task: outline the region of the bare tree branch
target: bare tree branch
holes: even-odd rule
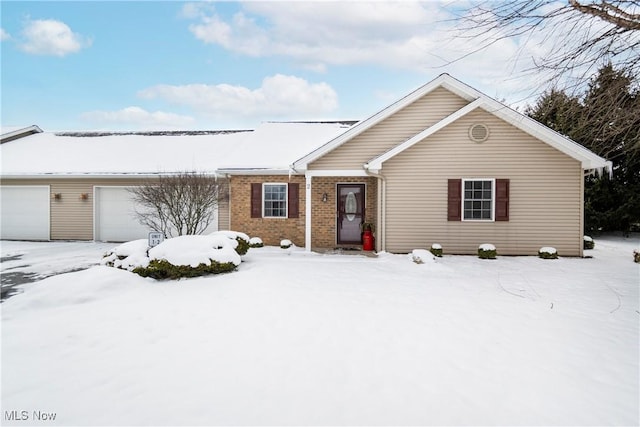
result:
[[[208,175],[186,172],[174,175],[162,175],[156,180],[148,181],[145,185],[129,188],[135,202],[142,207],[136,211],[137,216],[140,223],[154,230],[161,232],[167,237],[178,235],[186,235],[200,234],[205,231],[214,219],[214,215],[219,200],[225,197],[227,190],[226,183]]]
[[[608,22],[619,28],[624,28],[630,30],[640,30],[640,14],[631,13],[614,4],[611,2],[603,2],[586,4],[582,4],[576,0],[569,0],[569,4],[575,9],[583,13],[595,16]],[[623,3],[634,3],[632,2],[620,2]]]
[[[476,2],[458,18],[458,36],[472,41],[474,47],[456,61],[506,39],[521,38],[522,44],[538,42],[551,45],[549,52],[541,57],[532,57],[534,65],[523,72],[539,73],[543,71],[548,73],[547,82],[551,83],[562,79],[582,84],[587,83],[598,68],[608,63],[619,69],[623,69],[635,74],[640,74],[640,0],[607,0],[583,2],[576,0],[569,0],[565,3],[554,0],[506,0]]]

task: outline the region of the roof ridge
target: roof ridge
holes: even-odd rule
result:
[[[235,130],[215,130],[179,131],[75,131],[53,132],[54,135],[68,137],[93,137],[116,136],[125,136],[129,135],[146,136],[191,136],[210,135],[229,134],[245,132],[253,132],[253,129],[239,129]]]
[[[298,120],[284,121],[277,121],[264,121],[261,123],[273,123],[288,124],[286,123],[295,124],[340,124],[351,125],[355,124],[359,122],[359,120],[302,120],[296,121]]]

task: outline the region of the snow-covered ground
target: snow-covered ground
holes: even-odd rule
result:
[[[348,255],[323,255],[270,247],[250,250],[236,273],[166,283],[144,279],[126,271],[100,266],[48,278],[25,286],[24,292],[2,303],[2,423],[6,425],[405,425],[639,425],[640,265],[632,262],[638,239],[598,238],[590,259],[543,260],[535,257],[499,257],[488,261],[466,256],[449,256],[416,264],[410,255],[381,254],[378,258]],[[31,244],[2,244],[2,256],[20,251],[28,261]],[[65,256],[56,244],[50,244],[49,263]],[[86,254],[97,254],[105,248],[86,243]],[[56,420],[37,420],[45,413]],[[77,255],[82,264],[90,259]]]
[[[2,289],[2,298],[20,291],[15,285],[22,283],[26,283],[52,276],[57,274],[84,269],[99,264],[102,255],[114,246],[112,243],[95,243],[62,241],[58,242],[34,242],[0,241],[0,270]]]

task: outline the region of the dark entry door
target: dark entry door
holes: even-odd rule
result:
[[[360,226],[364,219],[365,211],[364,207],[365,197],[365,184],[338,184],[337,189],[338,214],[337,239],[337,244],[361,244],[361,231]]]

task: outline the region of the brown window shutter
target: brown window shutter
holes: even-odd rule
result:
[[[251,218],[262,218],[262,183],[251,183]]]
[[[462,179],[449,179],[448,182],[448,221],[461,221],[461,206],[462,198],[461,200],[462,183]]]
[[[509,221],[509,179],[496,179],[496,191],[495,214],[495,221]]]
[[[299,218],[299,183],[289,183],[288,188],[288,218]]]

